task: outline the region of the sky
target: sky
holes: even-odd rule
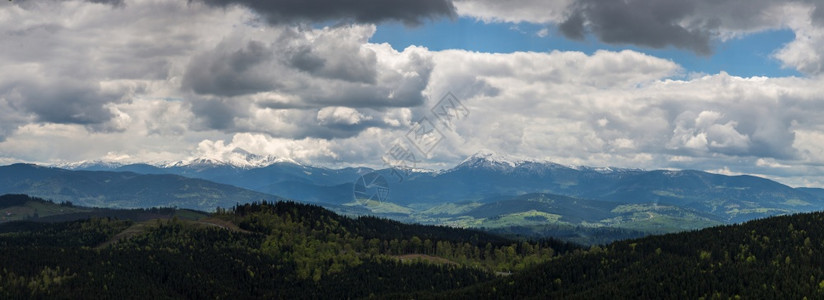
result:
[[[27,162],[47,164],[97,160],[126,163],[175,161],[201,157],[225,160],[244,153],[281,157],[316,166],[387,166],[398,162],[398,153],[413,155],[416,168],[447,169],[480,150],[517,158],[566,164],[654,169],[693,169],[725,174],[754,174],[794,186],[824,186],[824,2],[817,0],[636,0],[614,1],[584,0],[350,0],[82,0],[0,0],[0,164]]]

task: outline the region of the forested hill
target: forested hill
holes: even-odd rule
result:
[[[142,209],[121,209],[101,208],[78,206],[68,201],[57,203],[51,200],[47,200],[22,194],[0,195],[0,223],[19,221],[46,222],[59,222],[72,221],[93,218],[114,218],[139,222],[154,219],[167,219],[175,217],[185,219],[194,220],[206,217],[208,213],[189,209],[165,208],[161,207]]]
[[[438,295],[438,297],[507,298],[530,297],[552,299],[652,299],[669,298],[702,299],[824,299],[824,244],[824,212],[772,217],[743,224],[710,228],[698,231],[664,235],[613,243],[605,247],[596,247],[585,252],[568,255],[509,277]]]
[[[371,217],[352,218],[340,216],[320,207],[292,202],[263,202],[237,206],[197,219],[176,218],[141,221],[96,218],[67,222],[43,223],[16,221],[0,224],[0,298],[83,298],[92,295],[99,298],[417,298],[561,298],[565,299],[740,298],[821,299],[824,295],[824,213],[812,213],[768,218],[737,225],[623,241],[586,249],[551,240],[537,242],[515,241],[479,231],[433,226],[412,225]],[[19,196],[17,206],[32,201]]]
[[[367,239],[377,238],[383,240],[407,240],[417,237],[422,240],[445,241],[470,244],[483,246],[488,243],[499,245],[512,243],[512,240],[482,231],[473,229],[460,229],[451,227],[414,224],[407,224],[388,219],[369,216],[361,216],[356,218],[344,217],[317,205],[298,203],[290,201],[268,202],[245,204],[236,206],[232,212],[221,211],[218,215],[237,222],[240,227],[251,231],[264,232],[270,229],[260,222],[261,216],[275,216],[305,225],[316,230],[326,229],[332,232],[349,234]],[[555,248],[562,247],[566,248],[571,247],[568,243],[555,242]]]
[[[497,273],[519,272],[578,248],[574,245],[552,241],[533,242],[513,241],[478,231],[433,226],[411,225],[371,217],[351,218],[339,216],[318,206],[287,202],[268,203],[264,202],[239,206],[229,210],[220,210],[209,217],[193,220],[177,218],[141,222],[103,218],[54,223],[17,221],[0,224],[0,298],[51,297],[83,298],[92,295],[101,298],[355,298],[403,293],[430,293],[460,288],[494,279]]]

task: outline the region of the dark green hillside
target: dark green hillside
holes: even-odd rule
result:
[[[287,202],[267,203],[238,205],[233,212],[218,212],[217,218],[228,220],[246,230],[270,235],[263,249],[275,255],[285,255],[291,257],[302,254],[300,249],[310,249],[313,254],[334,256],[341,251],[379,255],[423,254],[444,258],[460,265],[470,266],[490,271],[504,271],[521,270],[540,261],[546,260],[559,253],[563,253],[579,247],[567,243],[550,240],[538,242],[517,242],[479,231],[436,226],[405,224],[395,221],[371,217],[359,217],[355,219],[340,216],[319,206]],[[339,256],[331,261],[324,259],[325,263],[304,266],[316,272],[323,272],[338,268],[337,264],[358,260],[353,257]]]
[[[438,298],[463,297],[487,297],[506,298],[521,297],[579,299],[647,299],[676,298],[699,299],[703,298],[784,299],[821,299],[824,295],[824,235],[824,212],[767,218],[740,225],[715,227],[693,232],[663,235],[613,243],[602,248],[596,247],[585,252],[568,255],[506,278],[468,288],[441,294]]]
[[[340,216],[319,206],[285,202],[243,204],[208,216],[185,218],[195,212],[177,211],[172,215],[162,215],[162,210],[135,210],[144,216],[161,215],[166,219],[142,220],[120,220],[109,216],[65,222],[10,221],[0,224],[0,298],[84,298],[90,295],[101,298],[367,298],[497,298],[586,299],[735,298],[818,299],[824,297],[824,217],[824,212],[774,217],[746,223],[616,242],[584,249],[571,244],[548,240],[538,242],[515,241],[485,232],[437,226],[412,225],[373,217],[352,218]],[[57,204],[23,195],[0,196],[0,210],[32,206],[84,210],[51,217],[66,216],[82,212],[117,213],[123,212]],[[635,231],[599,232],[592,228],[587,234],[632,236]],[[523,230],[568,230],[560,227]]]
[[[262,215],[276,216],[280,218],[286,218],[298,223],[307,224],[311,227],[317,227],[316,224],[335,224],[334,230],[350,233],[368,239],[375,238],[385,240],[397,239],[401,240],[410,239],[415,236],[421,239],[441,240],[462,243],[482,244],[491,243],[498,245],[512,242],[510,240],[478,230],[466,229],[458,229],[449,227],[413,224],[406,224],[392,220],[367,216],[351,218],[338,215],[320,206],[290,202],[274,202],[276,203],[246,204],[235,207],[233,212],[221,216],[237,221],[240,227],[254,231],[261,231],[266,229],[256,227],[259,219],[253,216]]]
[[[488,232],[505,236],[531,239],[550,236],[561,240],[583,245],[602,245],[621,240],[639,238],[653,234],[649,232],[621,228],[603,227],[591,227],[577,226],[562,224],[546,224],[542,225],[533,225],[515,226],[487,229]]]
[[[221,210],[208,218],[196,220],[170,219],[138,222],[103,218],[54,223],[8,222],[0,225],[0,298],[85,298],[92,294],[96,298],[138,299],[157,298],[357,298],[394,294],[431,293],[456,289],[495,279],[495,271],[520,271],[578,248],[561,242],[516,242],[481,232],[442,227],[411,225],[370,217],[353,219],[337,215],[320,207],[289,202],[263,203],[240,205],[229,211]],[[20,200],[16,205],[32,202]]]
[[[209,214],[204,212],[186,209],[166,208],[132,209],[121,209],[97,208],[78,206],[70,202],[56,203],[52,201],[21,194],[0,195],[0,223],[19,221],[44,222],[63,222],[94,218],[115,218],[123,220],[142,221],[157,219],[167,219],[175,217],[193,220],[204,218]]]

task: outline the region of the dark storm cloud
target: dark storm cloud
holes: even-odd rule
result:
[[[319,22],[333,20],[352,20],[363,23],[375,23],[387,21],[399,21],[409,25],[418,25],[425,19],[435,19],[443,17],[448,17],[452,18],[456,16],[455,8],[450,0],[352,0],[348,1],[332,0],[272,0],[268,1],[254,0],[199,0],[209,5],[223,7],[231,5],[242,5],[254,10],[263,16],[271,23],[275,24],[307,21],[312,22]]]
[[[567,37],[571,39],[579,40],[583,40],[586,34],[586,30],[584,24],[585,20],[582,12],[575,12],[565,21],[559,25],[559,30]]]
[[[235,125],[234,121],[235,117],[245,117],[245,113],[236,109],[238,105],[225,100],[213,99],[199,99],[196,101],[192,101],[192,111],[197,117],[197,128],[202,129],[211,129],[231,131],[234,130]]]
[[[124,0],[86,0],[93,3],[109,4],[117,6],[123,5],[124,4]]]
[[[263,113],[262,118],[256,120],[255,115],[261,113],[254,104],[233,99],[198,98],[190,100],[191,110],[195,117],[193,130],[215,130],[232,133],[255,132],[264,133],[277,137],[296,139],[311,138],[331,139],[352,137],[369,128],[389,128],[395,126],[386,122],[383,117],[384,112],[362,108],[363,112],[351,108],[337,107],[339,112],[335,114],[335,107],[278,109],[277,113],[269,114]],[[279,125],[269,126],[274,123]]]
[[[817,6],[813,12],[812,16],[813,22],[814,22],[820,26],[824,26],[824,6],[820,5],[818,6]]]
[[[202,95],[229,96],[245,95],[274,90],[286,91],[298,88],[305,88],[308,82],[295,79],[300,73],[312,76],[311,80],[322,79],[338,80],[353,83],[375,85],[378,75],[376,54],[371,50],[363,49],[360,41],[339,36],[329,33],[311,39],[306,36],[307,32],[296,29],[285,29],[283,33],[270,43],[255,41],[244,42],[231,38],[223,41],[214,49],[195,55],[188,64],[183,81],[183,87]]]
[[[108,4],[113,6],[117,6],[121,7],[125,5],[125,0],[84,0],[91,3],[106,4]],[[30,4],[36,2],[43,2],[43,0],[14,0],[10,1],[7,1],[25,7],[29,7]],[[50,0],[56,2],[58,1],[52,0]]]
[[[184,75],[183,86],[190,89],[199,94],[209,94],[223,96],[234,96],[270,90],[274,88],[275,84],[263,66],[272,59],[272,50],[261,42],[251,41],[239,49],[233,49],[233,45],[228,42],[221,43],[215,50],[203,53],[192,58]]]
[[[363,83],[374,84],[377,76],[376,63],[376,55],[372,52],[368,52],[367,56],[355,57],[358,59],[340,59],[335,63],[331,63],[321,54],[316,53],[310,46],[305,45],[295,49],[288,49],[291,53],[288,54],[287,63],[290,66],[318,77],[344,80],[352,82],[359,82]],[[338,52],[354,56],[358,54],[360,45],[351,45],[351,49],[339,49]]]
[[[62,78],[58,80],[51,80],[47,79],[40,82],[33,80],[17,82],[14,87],[6,92],[13,107],[22,112],[33,115],[37,121],[65,124],[71,124],[90,125],[104,123],[112,118],[112,113],[104,107],[105,103],[118,101],[118,95],[106,95],[93,83],[79,81],[66,78]]]
[[[691,1],[673,0],[640,0],[618,1],[582,0],[573,5],[573,12],[567,20],[560,24],[559,29],[565,36],[575,39],[582,39],[585,26],[601,40],[608,43],[623,44],[632,44],[655,48],[661,48],[669,46],[690,50],[700,54],[706,55],[711,53],[710,40],[710,28],[687,28],[678,23],[695,11],[695,3]]]
[[[766,0],[698,0],[694,1],[672,0],[630,0],[622,1],[578,0],[570,6],[567,19],[559,24],[559,31],[567,37],[573,39],[582,39],[587,32],[591,33],[604,42],[615,44],[629,44],[654,48],[674,47],[691,51],[703,55],[712,54],[712,40],[718,37],[720,32],[725,30],[738,31],[756,30],[783,25],[768,23],[777,21],[764,17],[764,13],[770,9],[792,2],[814,5],[813,21],[824,26],[824,8],[816,7],[822,5],[817,1],[806,0],[788,1]]]
[[[9,103],[8,99],[0,98],[0,142],[5,141],[7,136],[13,133],[17,128],[19,126],[28,122],[27,117],[24,115],[17,112],[12,103]]]
[[[421,74],[424,76],[401,81],[395,87],[389,86],[349,86],[344,89],[336,90],[334,88],[316,92],[307,92],[306,101],[321,106],[344,106],[362,108],[368,107],[372,108],[391,107],[414,107],[422,105],[426,99],[421,93],[428,82],[428,74]]]
[[[226,38],[215,47],[195,55],[188,63],[182,82],[182,87],[200,96],[258,102],[255,106],[274,109],[293,108],[307,109],[328,106],[339,106],[363,108],[409,107],[421,105],[424,101],[422,91],[426,88],[434,63],[427,53],[419,49],[410,49],[400,53],[381,47],[368,47],[364,41],[372,32],[372,26],[341,26],[319,30],[308,30],[290,27],[284,29],[266,42],[237,37]],[[379,60],[379,54],[385,57],[396,56],[400,59]],[[211,122],[206,122],[207,127],[213,127]],[[215,125],[225,124],[218,121]]]

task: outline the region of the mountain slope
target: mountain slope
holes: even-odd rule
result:
[[[728,223],[740,222],[775,215],[824,209],[824,194],[816,189],[795,189],[768,179],[751,176],[728,176],[698,171],[645,170],[613,168],[571,167],[553,163],[512,159],[489,153],[479,153],[468,158],[454,168],[438,171],[412,172],[402,179],[390,170],[376,170],[389,182],[386,204],[380,207],[361,206],[360,210],[404,220],[428,223],[441,221],[458,226],[484,226],[472,215],[459,221],[442,219],[437,209],[445,208],[466,211],[468,207],[459,203],[484,203],[494,198],[506,199],[534,193],[544,193],[623,204],[637,204],[643,207],[668,207],[696,213],[701,218]],[[261,167],[248,167],[256,164],[203,158],[164,166],[100,164],[94,168],[111,168],[149,174],[172,174],[229,184],[267,194],[273,194],[301,201],[323,204],[340,212],[354,209],[353,184],[359,177],[374,170],[367,168],[328,169],[301,165],[293,162],[251,157],[252,161],[263,161],[271,164]],[[694,220],[672,219],[669,226],[683,220],[691,224],[669,228],[694,228]],[[532,209],[511,213],[538,220],[542,216],[530,216]],[[246,159],[249,155],[239,150],[237,159]]]
[[[824,297],[824,256],[818,249],[824,246],[824,212],[774,217],[736,225],[710,228],[698,231],[649,237],[613,243],[602,248],[597,247],[585,252],[565,256],[520,273],[473,287],[441,294],[434,298],[521,298],[525,297],[549,299],[658,299],[662,298],[709,299],[741,298],[746,299],[772,298],[779,299],[819,299]]]
[[[515,196],[530,193],[547,193],[571,196],[580,198],[625,203],[652,203],[690,208],[715,215],[727,222],[738,222],[773,215],[824,209],[824,200],[806,192],[767,179],[751,176],[728,176],[690,170],[680,171],[646,171],[630,169],[588,168],[571,168],[556,164],[522,161],[504,161],[486,156],[477,156],[469,159],[452,169],[440,172],[414,174],[405,180],[391,185],[391,201],[403,205],[426,203],[435,204],[445,202],[477,201],[494,196]]]
[[[195,222],[176,219],[138,223],[108,219],[99,219],[47,224],[23,222],[0,223],[0,261],[1,265],[0,297],[11,299],[24,296],[38,298],[83,298],[92,295],[99,298],[136,299],[195,298],[269,299],[322,298],[345,299],[388,296],[395,293],[434,292],[454,289],[493,279],[496,271],[517,271],[579,248],[573,245],[553,241],[519,242],[477,231],[433,226],[411,225],[372,217],[352,218],[343,217],[317,206],[287,202],[247,204],[213,214],[210,218],[219,226],[204,226]]]
[[[278,197],[232,186],[199,179],[193,179],[181,176],[164,174],[160,175],[143,175],[127,172],[83,171],[74,171],[23,164],[0,167],[0,194],[12,193],[25,194],[61,202],[68,201],[84,206],[123,208],[140,208],[160,206],[167,207],[173,206],[208,211],[213,210],[217,207],[229,207],[239,203],[245,203],[265,199],[274,200]]]
[[[208,214],[204,212],[185,209],[165,208],[137,209],[116,209],[79,206],[69,202],[57,203],[38,198],[20,194],[6,194],[0,196],[0,223],[17,222],[21,221],[42,223],[47,222],[61,222],[81,220],[92,218],[116,218],[121,220],[144,221],[155,219],[170,219],[174,217],[187,220],[195,220],[205,218]],[[9,230],[15,226],[3,226],[4,230]]]
[[[180,162],[163,166],[155,166],[147,164],[130,164],[126,165],[106,164],[86,164],[72,170],[131,172],[142,174],[170,174],[207,180],[239,187],[267,194],[275,194],[287,198],[316,203],[343,204],[352,200],[352,184],[359,176],[374,170],[367,168],[354,168],[332,169],[306,166],[286,161],[274,161],[270,164],[258,167],[249,167],[245,164],[236,165],[226,162],[202,159],[191,161],[187,163]]]
[[[800,188],[794,188],[797,190],[804,193],[817,197],[820,201],[824,201],[824,189],[820,188],[819,188],[818,188],[798,187]]]
[[[389,180],[389,202],[402,206],[427,209],[444,203],[475,202],[499,196],[512,197],[532,193],[546,193],[621,203],[652,203],[689,208],[718,216],[726,222],[738,222],[773,215],[824,209],[824,194],[814,189],[795,189],[768,179],[751,176],[729,176],[691,170],[678,171],[660,170],[646,171],[637,169],[569,167],[549,162],[540,162],[512,159],[489,153],[477,153],[451,169],[435,172],[413,172],[401,180],[390,170],[376,171]],[[142,165],[119,166],[113,169],[150,174],[167,173],[229,184],[256,191],[315,203],[344,204],[352,201],[351,187],[358,177],[374,170],[367,168],[346,168],[337,170],[300,165],[292,162],[276,161],[264,167],[254,168],[242,167],[247,164],[202,159],[161,167]],[[112,167],[112,164],[100,164],[96,168]]]
[[[824,255],[818,250],[824,246],[824,212],[774,217],[736,225],[622,241],[586,249],[554,241],[518,242],[477,231],[442,227],[404,224],[372,217],[346,218],[317,206],[288,202],[247,204],[213,214],[210,218],[225,226],[200,226],[194,222],[175,219],[139,223],[109,219],[98,219],[48,224],[24,222],[0,223],[0,261],[3,265],[0,294],[4,298],[50,298],[57,297],[80,298],[90,295],[106,298],[339,298],[468,299],[650,299],[673,298],[816,299],[824,297]],[[0,207],[31,201],[14,198],[0,203]],[[559,197],[539,202],[562,201]],[[135,226],[143,226],[140,231],[130,232]],[[430,258],[410,261],[408,257]]]

